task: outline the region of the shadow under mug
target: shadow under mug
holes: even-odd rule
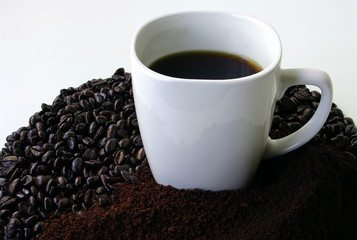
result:
[[[247,186],[253,178],[261,160],[287,153],[303,145],[316,135],[328,117],[332,101],[332,84],[328,75],[323,71],[311,69],[281,69],[280,65],[282,50],[279,36],[271,26],[255,18],[227,12],[198,11],[177,13],[159,17],[142,24],[135,33],[131,50],[131,66],[134,98],[139,126],[147,158],[154,177],[157,183],[183,189],[195,188],[215,191],[237,189]],[[218,80],[206,79],[188,79],[169,77],[151,70],[148,66],[157,59],[170,54],[189,50],[211,50],[232,53],[254,60],[264,69],[259,72],[242,78]],[[298,131],[284,138],[273,140],[268,136],[276,101],[281,98],[286,89],[294,85],[314,85],[320,88],[322,96],[320,103],[313,117]]]

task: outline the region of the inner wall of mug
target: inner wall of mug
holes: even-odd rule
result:
[[[280,40],[276,32],[268,25],[258,20],[248,17],[232,14],[216,12],[189,12],[163,17],[155,20],[145,25],[137,34],[135,42],[134,49],[139,60],[147,67],[156,60],[167,55],[178,52],[194,50],[204,50],[221,51],[234,54],[248,58],[259,64],[264,69],[275,66],[279,62],[281,55],[281,49]]]

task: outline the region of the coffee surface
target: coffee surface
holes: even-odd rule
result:
[[[228,79],[244,77],[254,74],[262,70],[260,66],[251,60],[244,58],[240,56],[224,52],[212,51],[186,51],[184,52],[180,52],[168,55],[158,59],[151,64],[149,68],[157,72],[171,77],[191,79]]]

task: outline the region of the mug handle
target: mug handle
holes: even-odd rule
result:
[[[323,71],[312,69],[282,69],[278,81],[278,94],[282,95],[288,87],[295,85],[314,85],[321,89],[321,99],[318,107],[315,113],[309,121],[301,128],[295,132],[285,137],[278,139],[272,139],[268,137],[263,156],[263,159],[270,158],[290,152],[300,147],[313,138],[320,130],[324,124],[329,114],[332,102],[332,93],[333,95],[332,84],[329,75]],[[280,88],[281,92],[279,92]]]

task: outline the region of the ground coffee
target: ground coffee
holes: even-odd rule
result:
[[[352,120],[344,117],[342,112],[334,103],[327,122],[316,137],[303,147],[286,155],[262,162],[252,185],[241,190],[217,192],[194,190],[180,190],[156,184],[147,165],[141,172],[136,173],[141,181],[140,185],[118,184],[112,195],[111,205],[103,208],[97,204],[88,211],[77,212],[54,216],[47,222],[39,239],[190,239],[357,239],[357,190],[356,129]],[[310,91],[304,86],[297,86],[289,89],[277,104],[270,134],[272,138],[279,138],[299,129],[310,119],[318,105],[320,97],[319,93]]]
[[[184,239],[356,239],[357,235],[356,208],[357,194],[356,190],[357,178],[357,166],[356,159],[349,154],[340,152],[339,146],[322,145],[318,147],[314,147],[310,144],[287,155],[262,163],[253,184],[247,188],[235,191],[214,192],[194,190],[188,191],[180,190],[155,184],[148,167],[140,174],[141,184],[136,186],[125,184],[118,186],[113,195],[113,204],[107,208],[103,208],[97,205],[87,212],[66,214],[52,220],[46,225],[40,239],[59,239],[63,240],[76,239]]]

